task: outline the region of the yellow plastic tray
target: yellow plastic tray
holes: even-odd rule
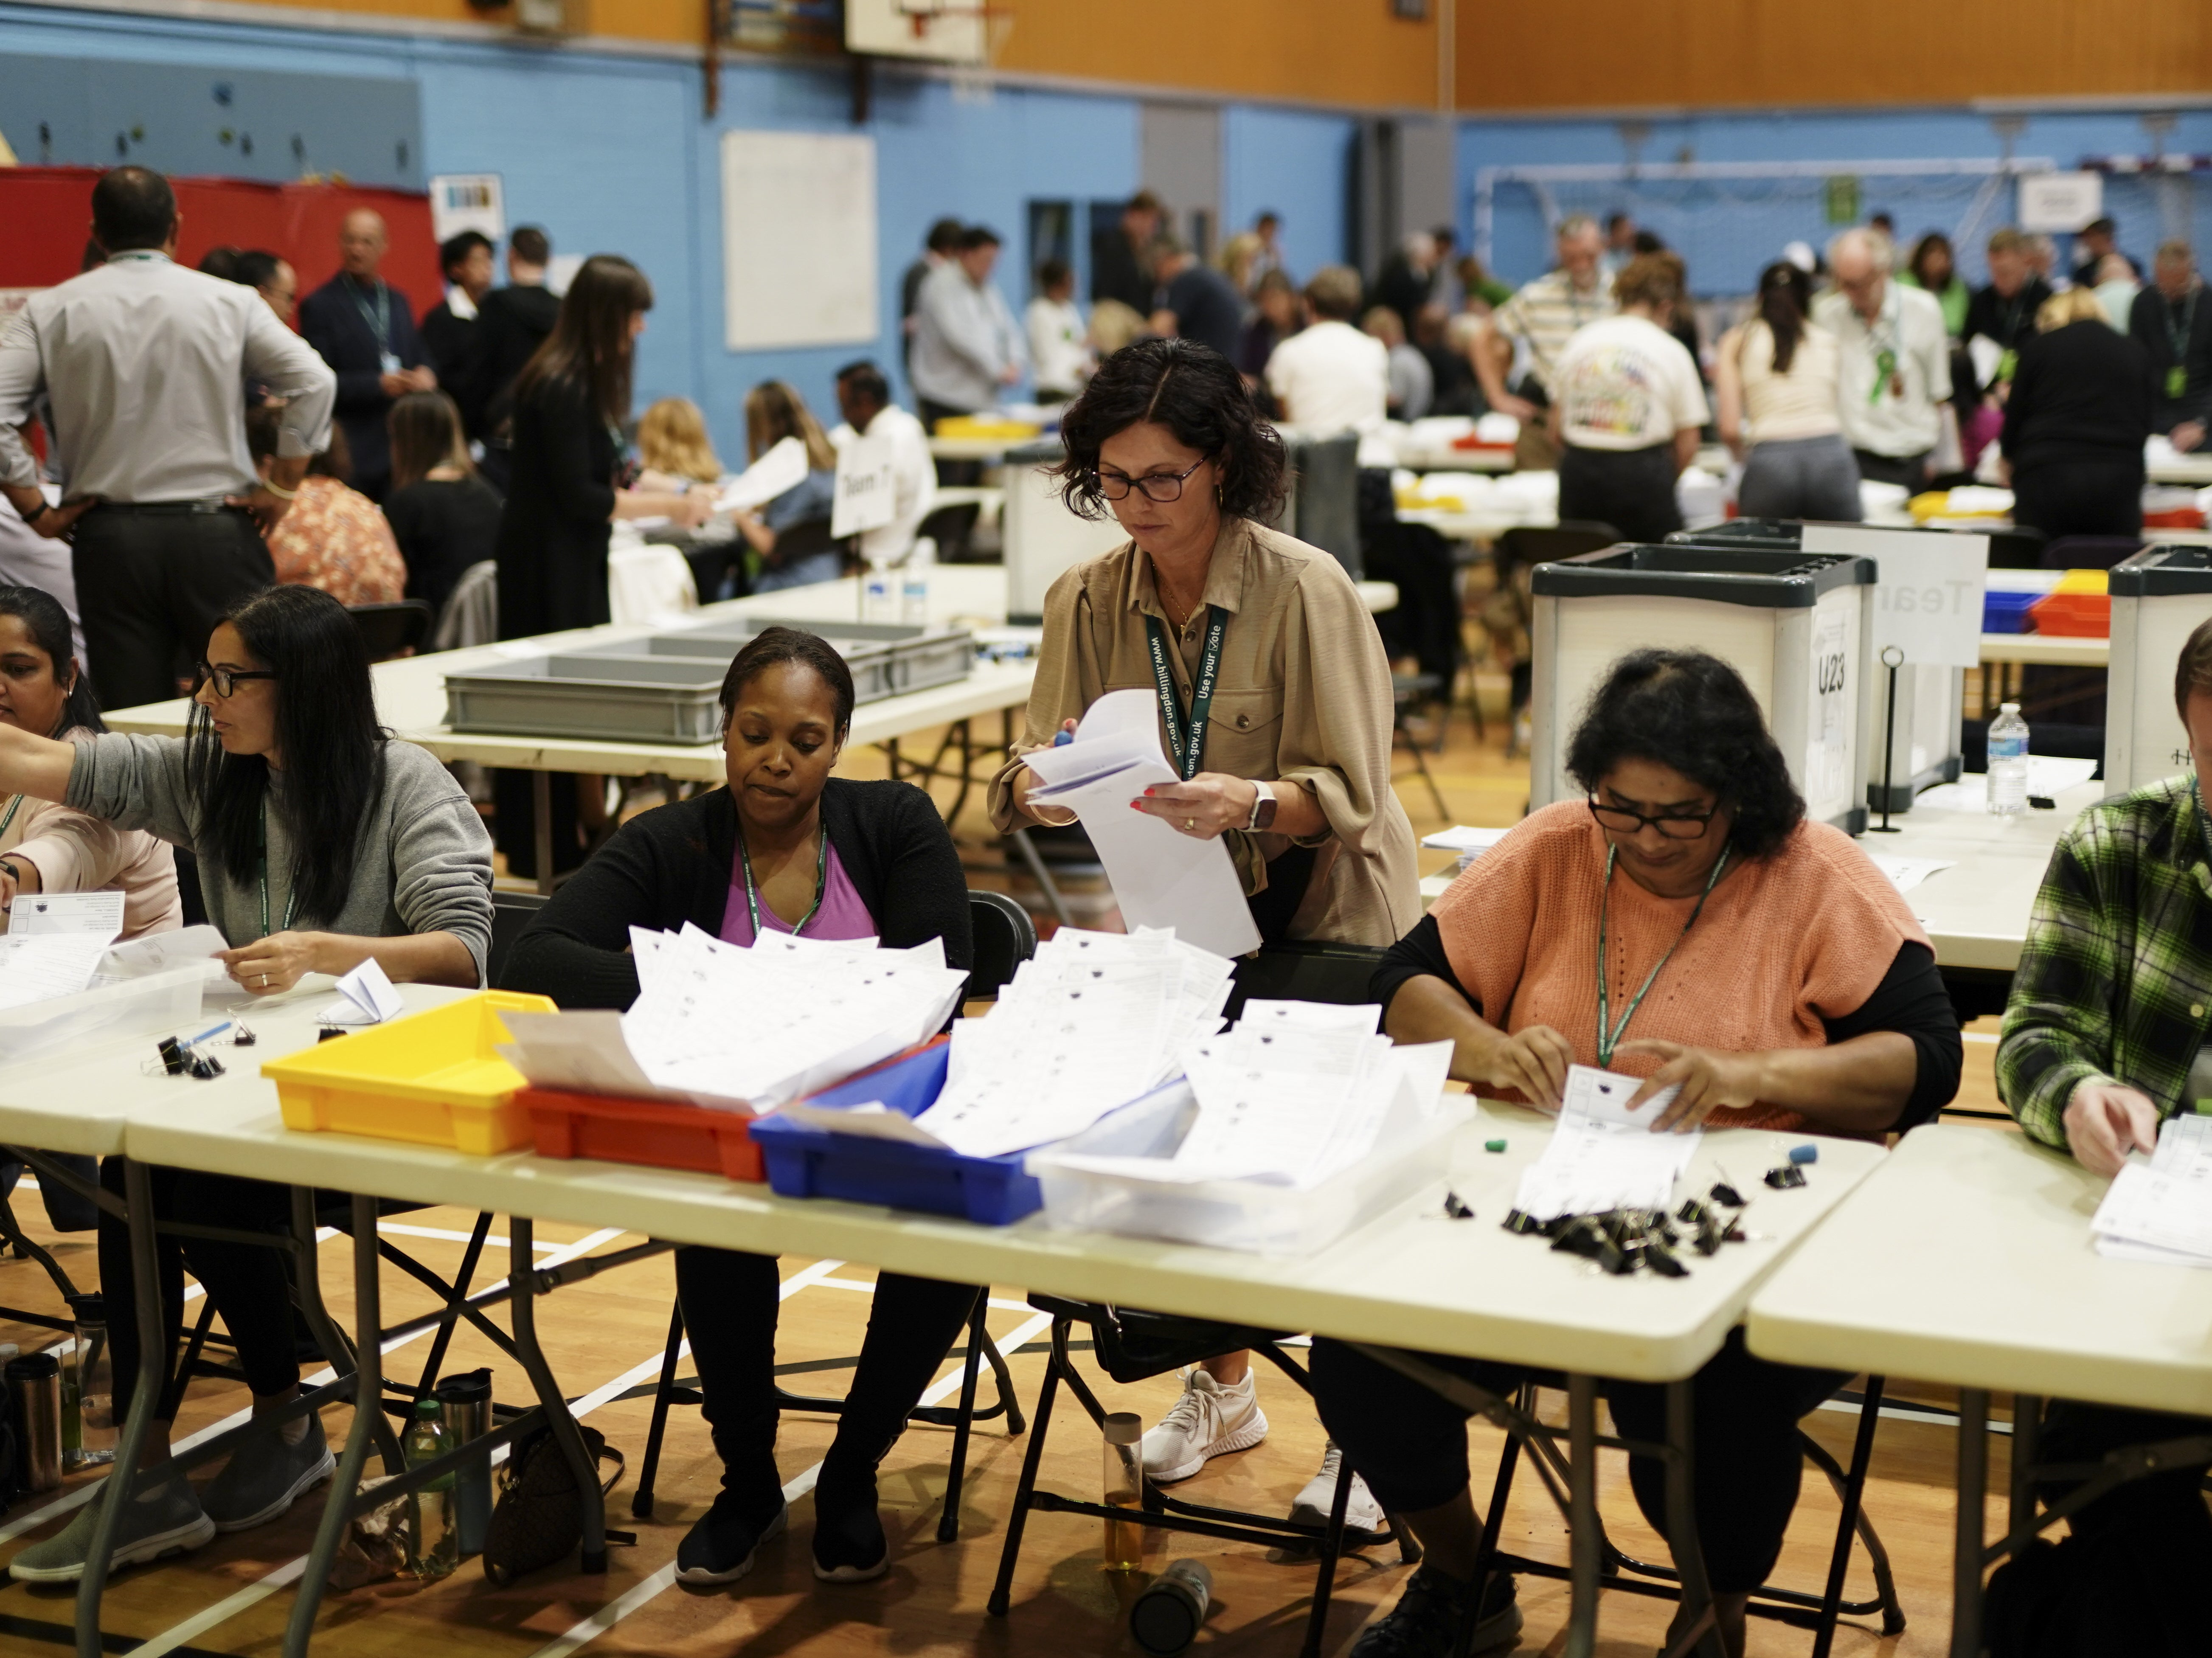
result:
[[[528,1110],[514,1102],[526,1079],[495,1052],[496,1045],[514,1040],[498,1016],[501,1011],[556,1012],[556,1003],[542,996],[505,992],[484,992],[264,1064],[261,1073],[277,1084],[283,1121],[292,1129],[337,1132],[447,1147],[483,1156],[529,1145],[533,1137]]]

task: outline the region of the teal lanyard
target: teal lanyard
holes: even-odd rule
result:
[[[380,278],[375,283],[376,305],[374,312],[362,296],[360,283],[349,277],[347,283],[348,292],[364,322],[375,334],[380,355],[389,355],[391,326],[389,289]]]
[[[3,837],[15,819],[26,796],[19,793],[10,802],[4,815],[0,817],[0,839]]]
[[[263,938],[271,936],[268,871],[265,798],[261,807],[259,822],[258,855],[259,922]],[[292,926],[299,896],[295,889],[289,895],[283,914],[282,930],[289,931]]]
[[[1209,619],[1198,677],[1195,680],[1187,728],[1169,661],[1169,643],[1165,627],[1159,618],[1148,615],[1146,619],[1150,651],[1163,719],[1180,777],[1188,781],[1200,769],[1228,614],[1221,606],[1208,606]]]
[[[1696,921],[1729,859],[1729,851],[1724,848],[1681,932],[1650,972],[1615,1026],[1610,1020],[1610,996],[1607,981],[1609,890],[1618,849],[1609,847],[1602,894],[1596,968],[1598,1008],[1597,1059],[1601,1069],[1610,1069],[1613,1056],[1632,1017],[1680,942]]]
[[[763,935],[762,916],[743,830],[741,826],[738,832],[738,847],[753,939],[757,944]],[[827,826],[819,830],[817,851],[817,874],[813,902],[805,914],[792,929],[793,936],[797,937],[818,912],[823,903],[826,888]]]
[[[2174,366],[2185,366],[2188,345],[2193,333],[2193,320],[2199,289],[2192,288],[2189,294],[2179,328],[2176,328],[2173,319],[2173,308],[2170,302],[2162,303],[2160,308],[2168,337]]]

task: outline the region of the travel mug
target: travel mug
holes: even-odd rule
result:
[[[433,1391],[440,1406],[444,1431],[456,1448],[489,1433],[493,1422],[491,1378],[489,1368],[445,1377]],[[482,1553],[493,1505],[490,1462],[489,1454],[459,1467],[455,1476],[455,1500],[459,1552],[465,1556]]]
[[[3,1372],[17,1447],[16,1488],[26,1493],[42,1493],[58,1489],[62,1482],[62,1414],[59,1361],[49,1352],[22,1355],[7,1362]]]
[[[1144,1651],[1158,1658],[1171,1658],[1190,1646],[1203,1623],[1210,1603],[1211,1577],[1206,1567],[1196,1560],[1184,1559],[1173,1564],[1139,1596],[1131,1609],[1129,1627],[1132,1637]]]

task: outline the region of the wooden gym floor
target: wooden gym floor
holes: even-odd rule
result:
[[[673,1412],[652,1520],[629,1516],[651,1400],[619,1396],[656,1374],[673,1291],[664,1256],[556,1293],[539,1319],[550,1358],[579,1412],[630,1460],[609,1500],[610,1524],[637,1530],[636,1546],[613,1548],[605,1577],[552,1567],[501,1590],[471,1561],[442,1583],[387,1582],[325,1599],[315,1650],[331,1658],[655,1655],[856,1658],[860,1655],[1134,1655],[1122,1613],[1151,1571],[1189,1555],[1213,1571],[1216,1605],[1194,1653],[1291,1655],[1298,1651],[1314,1579],[1310,1563],[1188,1537],[1159,1541],[1145,1572],[1118,1578],[1100,1570],[1098,1523],[1072,1515],[1031,1515],[1008,1619],[984,1614],[1025,1441],[989,1424],[974,1437],[957,1546],[934,1541],[951,1444],[950,1430],[912,1428],[884,1463],[880,1488],[895,1562],[887,1578],[855,1588],[816,1585],[809,1568],[811,1498],[794,1495],[792,1528],[739,1585],[701,1594],[672,1585],[676,1545],[713,1497],[719,1471],[696,1410]],[[105,1607],[111,1651],[265,1658],[276,1652],[320,1505],[318,1491],[279,1521],[113,1580]],[[1953,1430],[1942,1417],[1944,1393],[1893,1381],[1866,1500],[1896,1569],[1910,1627],[1885,1640],[1869,1619],[1845,1624],[1834,1649],[1840,1656],[1940,1655],[1948,1643]],[[860,1343],[873,1273],[855,1265],[786,1258],[778,1357],[795,1387],[836,1394]],[[1307,1403],[1271,1370],[1260,1383],[1272,1435],[1260,1448],[1218,1461],[1178,1492],[1203,1502],[1280,1513],[1320,1462],[1323,1437]],[[1463,706],[1432,768],[1455,822],[1509,823],[1522,813],[1527,768],[1503,754],[1501,718],[1478,744]],[[1338,1655],[1395,1596],[1408,1571],[1385,1546],[1341,1564],[1323,1652]],[[0,1580],[0,1652],[23,1658],[66,1650],[71,1595]],[[1777,1578],[1814,1592],[1821,1585],[1838,1510],[1824,1483],[1809,1475]],[[1009,1357],[1025,1411],[1036,1403],[1045,1328],[1015,1286],[994,1287],[990,1327]],[[1100,1481],[1098,1441],[1072,1401],[1064,1400],[1047,1441],[1042,1484],[1088,1497]],[[457,1270],[471,1214],[428,1209],[387,1221],[386,1236],[443,1274]],[[1611,1592],[1602,1599],[1601,1654],[1639,1658],[1658,1647],[1668,1603]],[[1566,1562],[1565,1529],[1536,1482],[1522,1478],[1506,1545],[1533,1558]],[[1632,1557],[1664,1561],[1664,1548],[1636,1516],[1620,1456],[1605,1457],[1601,1503],[1613,1539]],[[64,1525],[81,1480],[0,1515],[0,1561]],[[1524,1578],[1522,1654],[1556,1654],[1564,1643],[1565,1585]],[[99,1277],[89,1236],[54,1236],[28,1187],[18,1192],[15,1212],[84,1288]],[[835,1426],[828,1418],[789,1416],[778,1459],[794,1491],[810,1479]],[[225,1424],[246,1404],[241,1388],[201,1381],[188,1395],[178,1438]],[[480,1339],[463,1330],[447,1370],[493,1364],[496,1398],[527,1403],[527,1382]],[[1994,1110],[1991,1021],[1970,1034],[1962,1106]],[[1089,1372],[1109,1406],[1157,1418],[1176,1397],[1174,1377],[1122,1389]],[[46,1307],[55,1296],[35,1264],[0,1260],[0,1303]],[[540,1260],[638,1241],[547,1223],[538,1229]],[[1750,1652],[1775,1658],[1808,1651],[1807,1632],[1754,1619]],[[990,878],[997,857],[973,801],[958,826],[979,884]],[[350,1317],[350,1252],[324,1251],[323,1288],[336,1316]],[[434,1304],[410,1278],[385,1274],[386,1318],[395,1322]],[[1816,1412],[1810,1430],[1840,1459],[1848,1457],[1856,1415]],[[1471,1431],[1477,1489],[1486,1491],[1502,1438],[1483,1425]],[[1439,823],[1419,778],[1401,775],[1400,793],[1421,832]],[[43,1345],[51,1333],[0,1323],[0,1340]],[[390,1354],[387,1374],[411,1377],[421,1344]],[[2005,1490],[2005,1441],[1992,1446],[1991,1491]],[[871,750],[848,756],[854,775],[882,774]],[[351,1412],[331,1407],[325,1430],[342,1442]],[[482,1271],[504,1272],[504,1226]],[[1871,1593],[1863,1555],[1851,1575],[1854,1598]],[[1496,709],[1503,680],[1484,684]]]

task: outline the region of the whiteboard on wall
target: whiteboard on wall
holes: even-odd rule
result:
[[[876,148],[868,136],[732,131],[723,135],[721,149],[726,346],[734,350],[874,343],[878,336]]]

